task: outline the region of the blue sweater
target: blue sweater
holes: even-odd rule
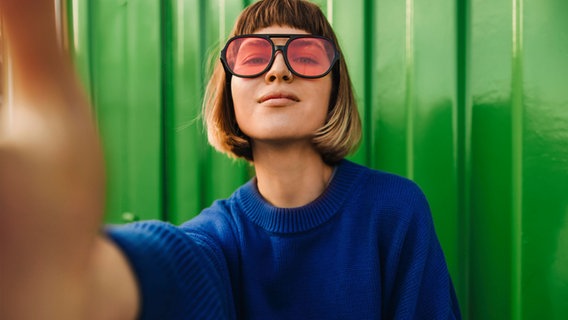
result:
[[[339,165],[327,189],[318,199],[303,207],[289,209],[277,208],[266,202],[258,192],[254,179],[241,187],[228,199],[217,201],[195,218],[178,227],[163,222],[151,221],[110,228],[108,233],[127,255],[138,278],[142,296],[142,319],[426,319],[460,319],[459,308],[443,254],[436,235],[427,202],[422,192],[413,182],[394,175],[372,170],[344,160]]]

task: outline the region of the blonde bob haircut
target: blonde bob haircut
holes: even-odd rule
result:
[[[261,0],[247,7],[240,15],[236,22],[230,37],[245,34],[250,34],[260,29],[276,25],[290,27],[303,30],[311,34],[328,37],[334,41],[340,53],[340,58],[333,68],[332,73],[332,88],[326,123],[314,133],[312,140],[314,147],[321,155],[323,160],[330,165],[338,162],[357,148],[361,137],[361,123],[347,67],[339,46],[334,31],[321,10],[316,4],[303,0]],[[250,138],[241,132],[237,123],[234,110],[230,83],[232,75],[225,72],[220,60],[215,66],[205,92],[203,107],[204,120],[207,130],[209,143],[219,151],[227,154],[232,157],[243,158],[250,162],[254,162]]]

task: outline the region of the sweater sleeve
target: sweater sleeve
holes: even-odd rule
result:
[[[391,233],[389,256],[386,260],[385,295],[385,318],[390,319],[461,319],[458,302],[445,260],[443,252],[436,235],[430,211],[426,200],[422,192],[418,190],[418,194],[410,203],[411,205],[406,207],[408,211],[398,216],[396,224],[391,222]]]
[[[230,293],[230,285],[226,278],[226,269],[220,268],[222,264],[218,262],[220,258],[211,256],[211,251],[201,247],[204,243],[196,241],[173,225],[156,221],[135,223],[122,226],[107,227],[107,235],[120,247],[127,257],[134,271],[139,284],[141,300],[141,308],[140,319],[234,319],[234,309]]]

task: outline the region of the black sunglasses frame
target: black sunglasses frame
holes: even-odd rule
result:
[[[255,78],[267,72],[272,66],[275,60],[277,51],[281,51],[287,68],[296,76],[303,78],[312,79],[321,78],[327,75],[334,67],[339,60],[340,54],[334,42],[329,38],[322,36],[306,34],[244,34],[230,38],[222,50],[220,58],[226,72],[241,78]],[[334,52],[334,56],[328,69],[320,75],[312,76],[308,76],[297,73],[291,66],[287,57],[287,49],[290,42],[300,38],[314,38],[327,40],[332,45]],[[252,75],[241,75],[234,72],[229,66],[226,56],[227,50],[230,44],[234,41],[243,38],[258,38],[267,40],[268,42],[272,44],[272,53],[270,62],[267,65],[262,71]],[[276,45],[272,40],[272,38],[289,38],[284,45]]]

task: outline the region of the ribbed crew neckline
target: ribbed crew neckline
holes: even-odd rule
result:
[[[236,195],[241,209],[245,216],[260,227],[271,233],[295,233],[304,232],[315,228],[329,221],[338,211],[340,207],[352,190],[352,186],[357,179],[357,165],[347,160],[342,160],[337,166],[329,184],[323,193],[316,199],[307,205],[295,208],[284,208],[276,207],[267,202],[259,192],[256,183],[256,179],[252,179],[242,187]]]

